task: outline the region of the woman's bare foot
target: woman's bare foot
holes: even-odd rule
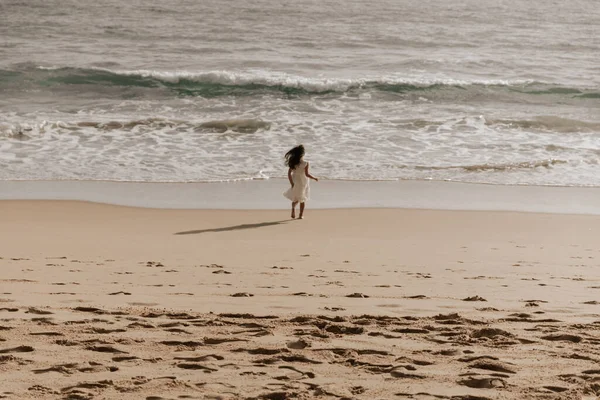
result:
[[[291,218],[294,219],[295,219],[295,208],[298,202],[292,202],[291,209]]]

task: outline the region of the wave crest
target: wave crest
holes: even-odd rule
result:
[[[207,71],[203,72],[181,71],[123,70],[106,68],[43,67],[24,64],[14,70],[0,70],[0,88],[6,85],[13,87],[29,84],[40,86],[81,85],[93,85],[121,87],[157,88],[167,89],[183,96],[217,97],[222,96],[249,96],[259,94],[302,95],[333,93],[344,94],[366,91],[387,93],[391,95],[412,93],[429,95],[454,91],[454,96],[462,97],[471,93],[475,96],[492,96],[499,91],[502,95],[527,96],[564,96],[583,99],[595,99],[599,90],[566,87],[549,83],[524,80],[464,80],[447,78],[439,79],[400,76],[396,74],[380,76],[349,78],[336,78],[304,77],[281,72],[266,70],[232,71]]]

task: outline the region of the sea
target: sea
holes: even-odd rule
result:
[[[370,181],[433,180],[512,185],[600,186],[600,7],[597,0],[251,0],[0,0],[0,180],[54,180],[160,182],[223,182],[286,177],[284,153],[297,144],[305,145],[312,174],[324,179]]]

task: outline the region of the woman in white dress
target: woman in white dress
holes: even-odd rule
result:
[[[285,154],[286,164],[289,168],[288,173],[288,178],[291,186],[284,194],[285,197],[292,201],[291,219],[295,219],[295,210],[296,204],[300,203],[300,211],[298,219],[303,219],[303,215],[305,206],[305,202],[309,199],[310,190],[309,179],[313,179],[318,182],[318,179],[309,173],[309,163],[303,159],[305,152],[303,145],[298,145]]]

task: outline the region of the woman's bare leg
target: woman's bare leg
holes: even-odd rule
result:
[[[299,202],[292,202],[292,206],[291,217],[293,219],[295,219],[295,210],[296,204]]]
[[[305,206],[305,204],[306,203],[302,202],[300,204],[300,210],[299,219],[303,219],[303,215]]]

